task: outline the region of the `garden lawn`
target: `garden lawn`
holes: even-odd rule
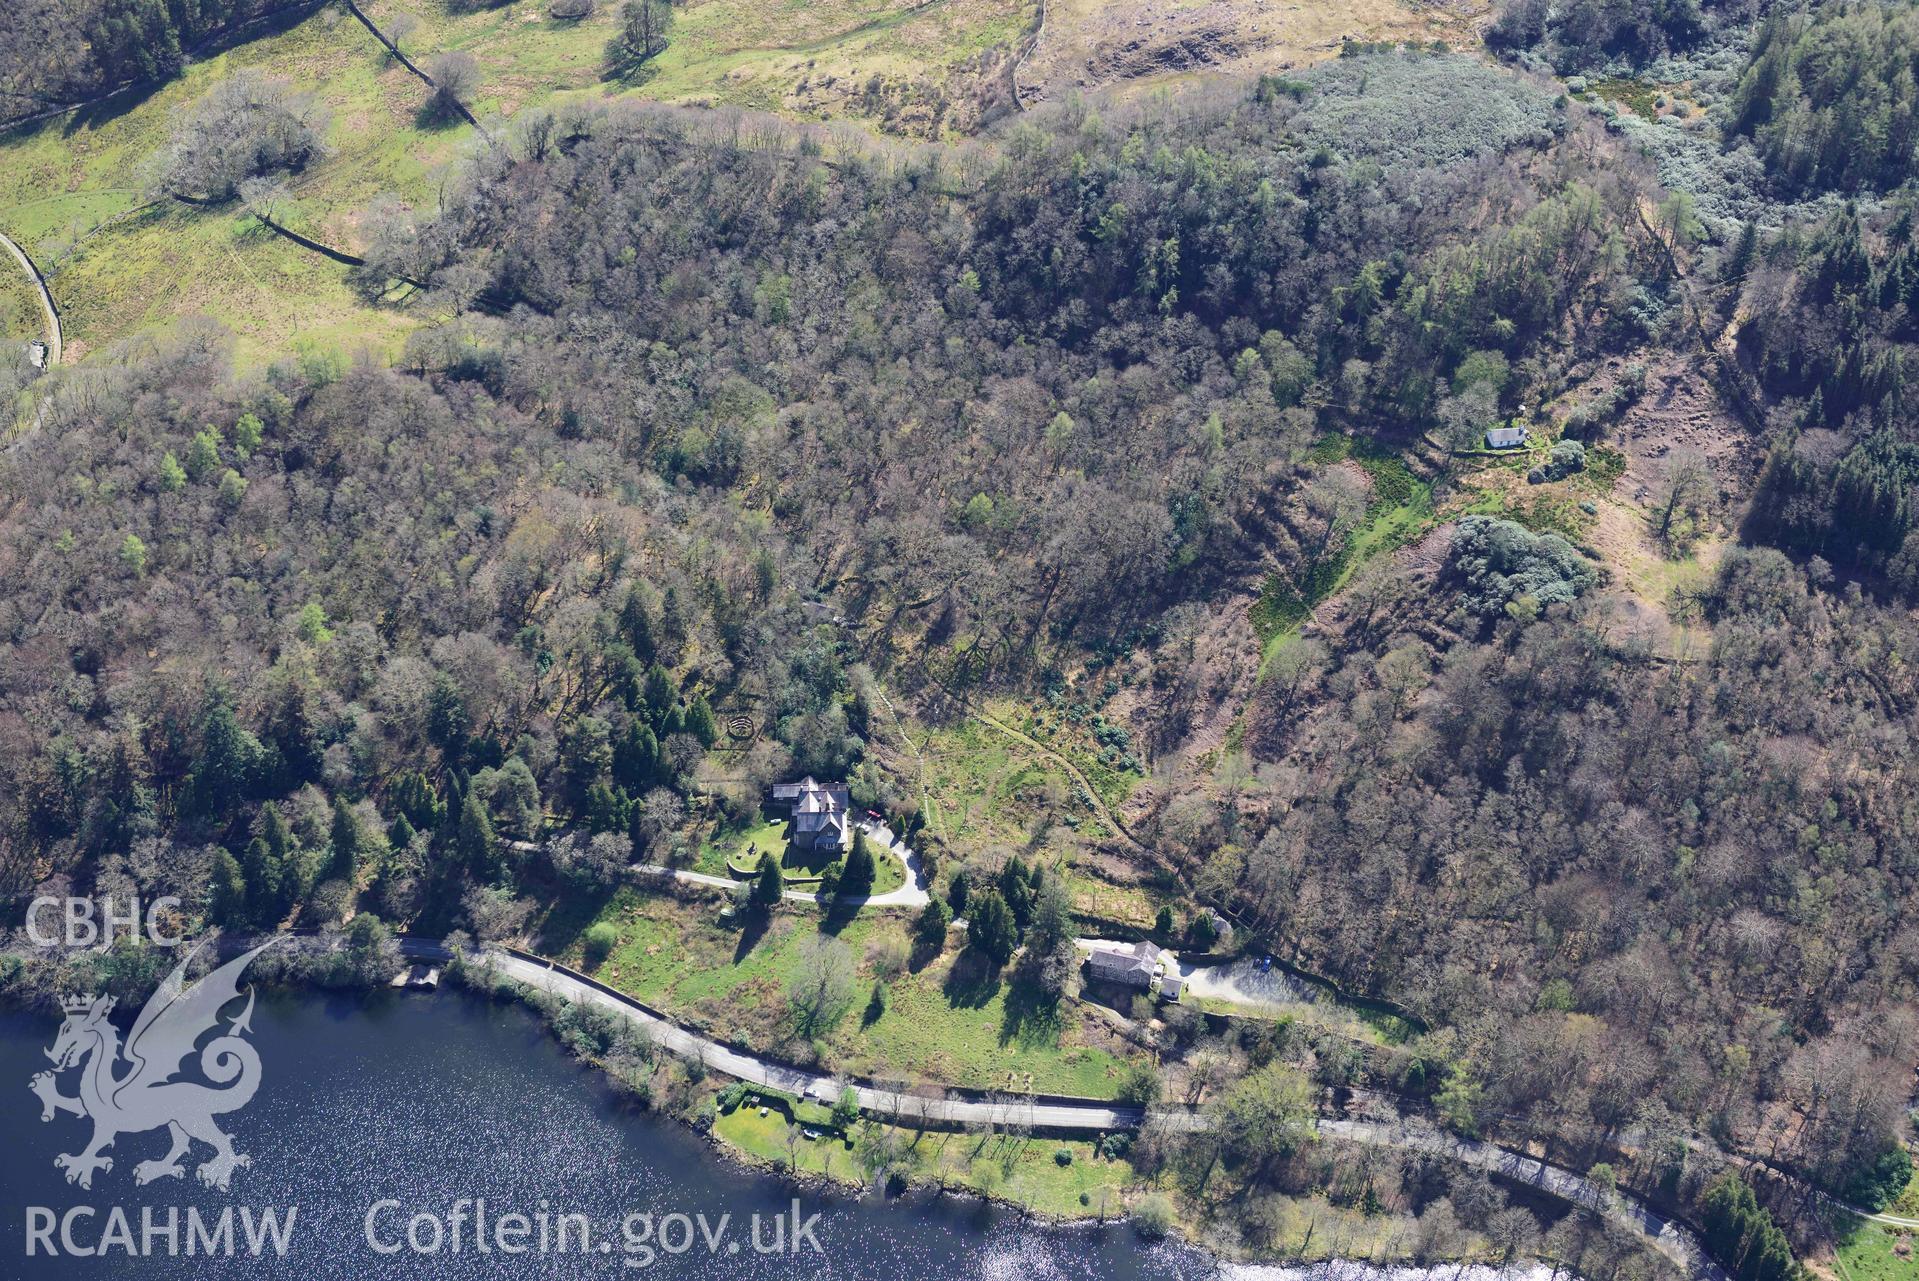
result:
[[[749,856],[748,849],[756,847],[758,851],[785,850],[787,845],[787,821],[784,817],[762,818],[760,822],[741,828],[718,827],[701,843],[690,866],[690,870],[713,875],[726,876],[729,861],[740,867],[757,866],[758,853]]]
[[[1094,1142],[1079,1140],[1060,1141],[895,1127],[895,1132],[908,1161],[908,1177],[914,1181],[988,1192],[1010,1199],[1036,1212],[1061,1217],[1112,1217],[1122,1212],[1124,1189],[1138,1181],[1137,1173],[1124,1160],[1100,1160]],[[754,1158],[807,1173],[860,1181],[858,1160],[848,1143],[828,1134],[812,1141],[801,1137],[788,1146],[793,1127],[777,1109],[761,1118],[756,1107],[744,1105],[715,1119],[714,1135]],[[1056,1159],[1062,1151],[1071,1157],[1064,1166]]]
[[[744,828],[717,829],[701,845],[689,867],[693,871],[716,876],[736,875],[735,870],[757,869],[761,858],[769,851],[779,851],[784,872],[788,878],[788,889],[813,890],[812,882],[833,860],[792,847],[788,840],[788,820],[773,817]],[[904,886],[907,878],[902,859],[871,844],[875,865],[874,894],[883,894]]]
[[[913,1079],[985,1089],[1003,1089],[1112,1098],[1125,1063],[1102,1043],[1102,1026],[1083,1005],[1064,999],[1054,1010],[1035,1009],[1004,979],[993,985],[950,983],[957,957],[945,956],[916,975],[909,973],[890,985],[886,1013],[868,1026],[857,1009],[829,1040],[836,1063],[855,1074],[879,1077],[894,1073]]]

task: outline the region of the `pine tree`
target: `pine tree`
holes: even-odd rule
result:
[[[1745,279],[1757,254],[1758,242],[1757,223],[1748,219],[1742,226],[1739,238],[1725,260],[1720,279],[1730,283]]]
[[[642,662],[650,662],[655,656],[654,623],[638,586],[629,591],[620,613],[620,628],[634,655]]]
[[[876,875],[876,868],[869,844],[863,831],[856,827],[851,849],[846,858],[840,881],[840,891],[849,896],[865,896],[871,892]]]
[[[261,834],[275,859],[283,864],[293,850],[295,845],[292,834],[276,805],[270,802],[261,808]]]
[[[439,825],[444,815],[444,806],[432,785],[420,771],[412,770],[401,775],[395,784],[391,796],[391,802],[414,829],[432,830]]]
[[[357,821],[344,797],[336,796],[334,800],[330,833],[331,855],[328,872],[331,878],[353,882],[357,875],[363,854],[363,838]]]
[[[948,892],[948,901],[956,918],[966,914],[969,901],[970,885],[970,873],[963,868],[954,873],[949,883]]]
[[[404,812],[397,816],[388,829],[388,841],[391,848],[397,851],[408,849],[417,834]]]
[[[704,695],[698,695],[691,701],[685,718],[686,731],[698,739],[703,747],[711,748],[718,737],[718,726],[709,702]]]
[[[477,879],[490,882],[496,880],[502,870],[492,825],[485,806],[480,799],[469,792],[465,799],[460,814],[455,840],[457,860]]]
[[[246,893],[246,915],[250,922],[263,925],[277,923],[285,911],[281,895],[284,863],[263,836],[255,836],[246,846],[239,864]]]
[[[624,831],[631,823],[632,802],[624,789],[604,781],[597,781],[587,789],[584,808],[584,817],[589,830],[596,833]]]
[[[257,738],[241,726],[222,695],[209,693],[200,725],[201,748],[188,779],[188,800],[191,811],[209,818],[222,820],[252,790],[264,752]]]
[[[936,954],[944,949],[952,917],[951,912],[946,903],[937,898],[931,898],[921,912],[916,922],[915,933],[921,944]]]
[[[770,852],[762,857],[752,896],[754,904],[763,910],[770,910],[781,901],[784,891],[784,880],[779,858]]]
[[[1011,957],[1017,944],[1017,926],[1011,910],[1002,895],[996,889],[986,889],[975,895],[968,915],[970,943],[997,964],[1004,965]]]
[[[457,762],[464,751],[469,722],[464,700],[450,678],[442,674],[437,679],[428,696],[427,734],[450,762]]]
[[[1011,912],[1020,932],[1024,933],[1030,919],[1033,900],[1033,889],[1030,874],[1022,859],[1015,855],[1002,868],[997,881],[1000,895]]]
[[[614,744],[613,772],[617,781],[631,793],[640,794],[659,780],[659,743],[654,733],[644,720],[636,716],[629,721],[626,731]]]
[[[669,672],[658,663],[654,663],[647,672],[643,694],[643,699],[650,722],[657,727],[663,724],[677,702],[678,688]]]
[[[248,882],[238,860],[227,850],[221,848],[215,856],[212,872],[212,894],[209,910],[210,918],[217,924],[228,927],[246,924],[250,913]]]

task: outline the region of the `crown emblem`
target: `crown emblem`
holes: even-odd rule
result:
[[[95,999],[90,995],[70,995],[62,998],[62,1007],[64,1012],[68,1014],[79,1014],[88,1012],[92,1007]],[[107,1008],[111,1007],[110,1000]]]

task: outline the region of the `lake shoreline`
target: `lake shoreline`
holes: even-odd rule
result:
[[[1237,1281],[1434,1281],[1443,1274],[1445,1281],[1552,1281],[1576,1276],[1548,1260],[1537,1259],[1500,1266],[1483,1261],[1451,1258],[1424,1264],[1356,1258],[1327,1258],[1308,1262],[1263,1259],[1201,1237],[1186,1221],[1176,1218],[1165,1237],[1208,1256],[1222,1275]],[[873,1189],[868,1183],[848,1177],[793,1169],[776,1160],[750,1152],[708,1127],[640,1099],[636,1091],[596,1057],[578,1053],[561,1041],[560,1046],[581,1068],[594,1072],[608,1087],[653,1115],[688,1130],[721,1162],[740,1171],[775,1178],[799,1190],[864,1200]],[[942,1186],[910,1183],[908,1192],[949,1201],[999,1207],[1052,1231],[1130,1226],[1135,1215],[1064,1215],[1038,1209],[1013,1197],[964,1186]],[[445,978],[458,990],[488,1001],[518,1003],[538,1017],[550,1036],[560,1040],[534,989],[503,975],[491,975],[487,986],[476,985],[457,962],[449,966]],[[1142,1244],[1156,1240],[1138,1232]]]
[[[501,973],[471,974],[456,960],[445,967],[444,982],[462,998],[484,1005],[511,1005],[524,1010],[569,1062],[592,1075],[617,1103],[688,1133],[724,1167],[746,1175],[771,1178],[796,1191],[867,1202],[873,1187],[864,1180],[838,1174],[800,1170],[748,1150],[693,1117],[660,1105],[598,1057],[569,1043],[554,1021],[553,1010],[535,988]],[[1484,1262],[1450,1259],[1425,1265],[1358,1258],[1305,1262],[1260,1258],[1231,1244],[1204,1238],[1202,1226],[1176,1218],[1166,1239],[1207,1255],[1220,1274],[1242,1281],[1429,1281],[1443,1271],[1447,1281],[1545,1281],[1564,1272],[1543,1261],[1498,1268]],[[368,974],[342,983],[347,950],[309,938],[305,949],[286,954],[284,967],[261,979],[267,991],[296,998],[343,997],[362,1002],[389,994],[387,980]],[[969,1187],[910,1181],[902,1194],[882,1194],[883,1206],[903,1197],[998,1208],[1047,1231],[1120,1227],[1134,1232],[1142,1246],[1157,1240],[1133,1227],[1134,1214],[1063,1214],[1041,1209],[1010,1195]],[[0,1008],[37,1017],[49,1015],[51,993],[11,984],[0,992]],[[778,1095],[748,1082],[748,1089]]]

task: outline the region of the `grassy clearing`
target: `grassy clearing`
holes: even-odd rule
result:
[[[814,118],[890,116],[895,124],[925,135],[946,132],[940,113],[929,104],[902,117],[897,103],[888,110],[886,85],[911,82],[955,96],[964,95],[971,64],[994,46],[1010,45],[1031,21],[1034,6],[1026,0],[937,0],[916,4],[906,0],[827,0],[800,6],[785,0],[709,0],[678,8],[668,48],[642,71],[633,88],[642,95],[664,101],[724,104]]]
[[[1008,700],[989,704],[987,710],[997,721],[1025,734],[1071,761],[1109,809],[1123,803],[1144,776],[1130,752],[1131,745],[1121,726],[1108,724],[1102,715],[1083,704],[1069,704],[1063,694],[1051,703],[1021,703]]]
[[[1838,1226],[1834,1253],[1835,1269],[1843,1281],[1915,1281],[1919,1276],[1919,1258],[1915,1254],[1916,1244],[1911,1230],[1891,1227],[1846,1215],[1846,1221]]]
[[[1578,544],[1589,541],[1600,518],[1600,511],[1626,466],[1625,454],[1609,446],[1595,445],[1587,449],[1585,469],[1559,481],[1533,485],[1526,480],[1528,470],[1545,462],[1551,440],[1540,436],[1532,449],[1482,455],[1486,462],[1468,479],[1467,498],[1448,515],[1481,514],[1510,520],[1536,532],[1554,532]]]
[[[992,871],[1003,857],[1017,855],[1067,875],[1075,910],[1149,924],[1160,902],[1144,892],[1072,873],[1073,865],[1109,836],[1070,773],[1051,757],[999,730],[970,718],[936,729],[913,728],[914,741],[924,741],[929,828],[951,849],[979,858],[978,865]],[[1136,769],[1111,762],[1112,748],[1095,740],[1090,709],[1082,709],[1076,722],[1070,709],[1002,700],[987,705],[988,714],[1074,762],[1109,810],[1119,806],[1143,777]]]
[[[1074,842],[1074,830],[1064,822],[1075,814],[1070,775],[1041,754],[998,731],[969,718],[924,733],[925,780],[930,807],[929,824],[951,847],[972,852],[995,848],[1027,853],[1051,842]]]
[[[1084,874],[1069,868],[1064,873],[1074,911],[1105,919],[1120,921],[1144,929],[1152,926],[1162,905],[1172,905],[1177,915],[1183,908],[1183,899],[1174,892],[1141,885],[1116,885],[1097,876]]]
[[[1655,120],[1659,113],[1654,103],[1661,95],[1661,90],[1656,86],[1635,78],[1622,77],[1600,79],[1590,84],[1590,91],[1604,100],[1649,120]]]
[[[817,931],[800,911],[777,915],[763,934],[744,947],[742,933],[719,923],[720,899],[709,896],[686,900],[629,889],[618,892],[600,909],[595,921],[613,924],[619,941],[594,973],[599,979],[697,1025],[769,1047],[778,1036],[786,983],[792,976],[802,942]],[[872,926],[857,918],[839,936],[856,948]],[[577,937],[559,952],[560,959],[575,965],[585,964]]]
[[[1691,95],[1691,84],[1651,82],[1634,77],[1600,78],[1590,83],[1588,92],[1602,101],[1649,121],[1657,121],[1668,114],[1690,115],[1698,110],[1698,103]]]

